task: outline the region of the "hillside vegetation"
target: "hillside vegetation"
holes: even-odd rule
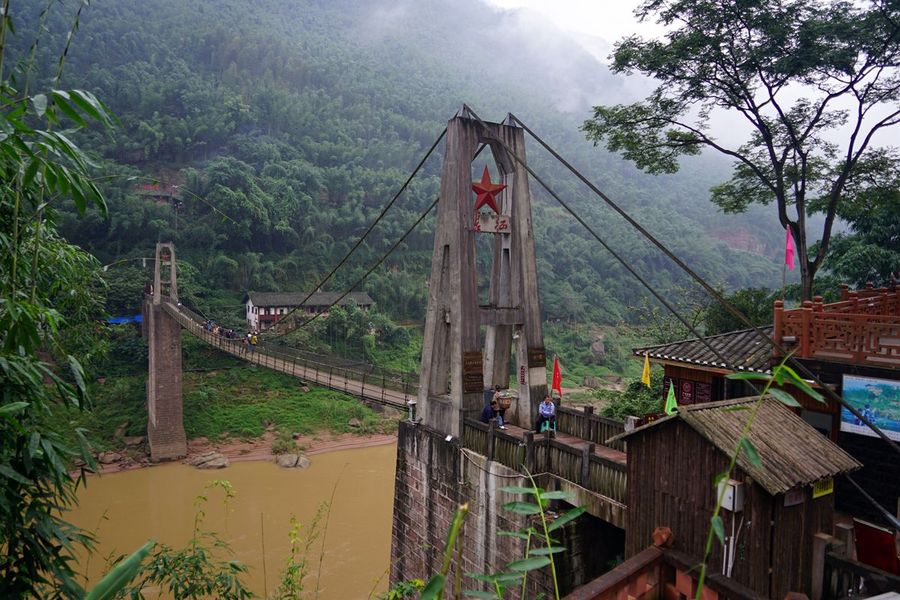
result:
[[[652,178],[585,142],[577,128],[583,114],[576,111],[599,93],[621,94],[605,68],[562,36],[542,48],[513,13],[498,13],[475,0],[455,2],[258,1],[162,0],[151,3],[127,1],[85,9],[68,56],[64,84],[94,90],[120,118],[121,126],[111,133],[96,131],[78,138],[98,158],[98,173],[109,201],[109,219],[97,214],[76,220],[72,207],[61,206],[63,233],[105,262],[149,255],[156,240],[175,240],[184,269],[182,297],[217,320],[238,319],[240,296],[246,290],[307,290],[340,259],[398,188],[452,115],[467,101],[485,118],[499,120],[510,110],[541,134],[711,281],[730,287],[775,283],[779,269],[772,259],[734,248],[726,240],[733,225],[761,249],[777,248],[779,237],[763,220],[717,215],[706,197],[722,166],[697,160],[677,176]],[[533,182],[542,309],[548,318],[611,324],[637,319],[631,308],[644,293],[623,269]],[[665,260],[533,143],[528,159],[549,183],[578,209],[630,263],[663,290],[684,278]],[[363,286],[384,313],[396,320],[422,321],[434,223],[429,217]],[[341,291],[385,251],[436,197],[440,164],[439,150],[380,226],[327,287]],[[50,12],[37,54],[46,81],[63,46],[76,6],[70,2]],[[109,311],[133,312],[143,276],[139,269],[112,268]],[[37,27],[40,5],[21,7],[14,43],[23,57]],[[181,206],[155,202],[140,194],[141,184],[179,185]]]

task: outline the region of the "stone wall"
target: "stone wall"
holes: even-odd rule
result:
[[[183,424],[181,326],[164,311],[161,305],[155,305],[147,299],[143,311],[143,328],[149,347],[149,362],[147,388],[148,410],[148,438],[152,460],[156,461],[177,459],[187,455],[186,437]]]
[[[476,580],[466,577],[465,573],[490,573],[499,571],[506,563],[524,557],[524,542],[516,538],[497,535],[501,531],[515,531],[525,526],[525,517],[501,509],[502,505],[520,498],[500,491],[502,486],[529,486],[527,480],[517,473],[480,455],[460,450],[457,439],[447,442],[443,436],[423,426],[402,422],[400,426],[397,456],[391,560],[391,585],[415,578],[427,579],[440,570],[447,533],[457,506],[468,502],[469,512],[462,530],[462,589],[486,589]],[[525,597],[535,597],[541,592],[553,593],[549,568],[529,576],[529,591]],[[454,581],[457,566],[455,555],[448,581]]]

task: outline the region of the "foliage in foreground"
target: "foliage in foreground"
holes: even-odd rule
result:
[[[524,556],[506,564],[502,571],[494,573],[467,573],[466,577],[487,586],[488,590],[476,589],[463,589],[458,572],[453,584],[453,597],[458,598],[462,596],[501,600],[512,586],[518,587],[520,600],[526,598],[527,573],[550,566],[554,597],[558,600],[560,596],[554,555],[565,552],[566,548],[558,544],[551,534],[582,515],[586,510],[583,506],[570,509],[550,520],[546,512],[551,500],[570,500],[568,492],[556,491],[546,491],[537,486],[529,472],[530,487],[507,486],[499,489],[503,492],[525,498],[504,504],[503,509],[529,519],[527,526],[517,531],[500,531],[497,535],[517,538],[524,542]],[[410,597],[421,591],[420,600],[437,600],[443,597],[448,582],[447,578],[455,552],[459,569],[462,544],[461,538],[465,519],[469,510],[467,503],[458,507],[448,531],[440,571],[433,574],[424,587],[420,580],[402,581],[382,596],[382,600],[397,600]]]
[[[43,425],[45,416],[64,407],[82,411],[89,400],[81,360],[90,353],[93,321],[100,310],[92,293],[99,265],[89,254],[58,237],[54,221],[57,203],[69,198],[81,214],[94,206],[104,215],[107,205],[89,174],[91,164],[85,154],[71,141],[73,131],[92,122],[109,127],[114,119],[98,99],[86,91],[56,89],[34,95],[29,88],[34,55],[15,68],[15,86],[9,72],[0,76],[0,249],[0,507],[0,597],[80,598],[85,594],[74,578],[73,563],[76,546],[91,546],[90,536],[67,522],[60,514],[76,501],[75,491],[84,477],[71,478],[66,462],[77,457],[92,466],[93,460],[83,430],[74,430],[72,447]],[[0,73],[5,56],[3,41],[12,36],[13,28],[7,1],[0,16]],[[57,66],[57,86],[65,53]]]

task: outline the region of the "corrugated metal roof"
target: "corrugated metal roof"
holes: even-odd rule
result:
[[[248,292],[245,301],[249,298],[254,306],[271,307],[297,307],[307,294],[302,292]],[[327,306],[333,304],[342,294],[335,292],[314,292],[303,306]],[[345,305],[353,301],[358,305],[371,305],[375,303],[366,292],[352,292],[340,301],[340,305]]]
[[[643,357],[645,352],[653,359],[681,362],[692,365],[729,369],[736,371],[754,371],[770,373],[771,347],[765,343],[753,329],[748,329],[700,338],[696,338],[659,345],[632,349],[634,355]],[[758,328],[770,338],[773,330],[772,325]],[[725,361],[720,360],[703,342],[715,350]]]
[[[759,454],[761,467],[754,466],[742,451],[736,463],[772,495],[781,494],[797,486],[802,486],[860,468],[860,463],[782,404],[768,396],[760,406],[747,436]],[[677,413],[611,439],[627,438],[676,419],[682,420],[727,455],[733,454],[758,399],[754,397],[681,407]]]

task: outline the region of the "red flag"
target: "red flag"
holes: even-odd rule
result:
[[[794,265],[795,247],[791,232],[790,226],[786,226],[786,231],[785,266],[792,272],[794,269]]]
[[[554,360],[551,390],[554,390],[558,392],[560,399],[562,398],[561,385],[562,379],[560,366],[558,356],[554,356]]]

